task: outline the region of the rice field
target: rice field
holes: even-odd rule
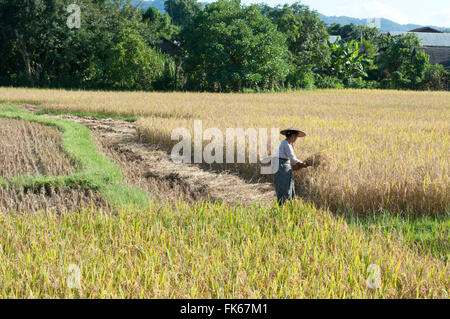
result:
[[[36,175],[48,176],[69,175],[75,173],[76,169],[72,159],[63,151],[61,144],[61,132],[54,128],[35,123],[11,119],[0,118],[0,159],[0,176],[7,179],[21,175],[27,175],[38,176]]]
[[[32,215],[45,212],[47,213],[60,214],[72,213],[82,209],[86,209],[94,207],[98,209],[100,208],[105,211],[113,210],[107,200],[99,194],[87,189],[83,189],[79,187],[54,187],[50,185],[46,187],[42,186],[37,189],[30,189],[15,186],[11,187],[0,187],[0,211],[5,214],[15,214],[19,213]]]
[[[0,88],[0,102],[36,104],[41,109],[38,113],[80,113],[100,116],[135,117],[140,138],[168,151],[176,142],[170,139],[173,128],[184,127],[192,131],[193,120],[202,120],[203,128],[278,128],[299,125],[308,135],[295,144],[296,157],[303,159],[320,153],[324,163],[301,171],[296,176],[296,187],[302,198],[282,207],[271,204],[246,206],[204,201],[150,201],[148,207],[134,208],[115,207],[107,210],[60,202],[70,208],[63,215],[41,210],[33,214],[9,213],[0,207],[4,214],[0,214],[0,296],[4,298],[448,298],[450,279],[448,260],[449,162],[450,94],[446,92],[416,92],[335,90],[265,94],[150,93],[93,92]],[[77,126],[67,127],[60,143],[65,150],[68,146],[91,175],[104,167],[101,177],[107,183],[107,171],[114,172],[114,181],[104,193],[116,191],[132,198],[133,190],[120,186],[123,181],[130,182],[138,170],[120,172],[109,162],[97,158],[89,143],[89,153],[75,143],[77,128],[87,140],[87,134]],[[439,233],[429,239],[436,253],[430,254],[414,244],[406,245],[396,227],[412,225],[414,221]],[[230,170],[247,179],[264,181],[268,178],[259,174],[259,164],[211,165],[214,170]],[[376,216],[390,211],[411,217],[411,224],[402,224],[404,219],[391,220],[390,229],[377,226]],[[348,226],[347,215],[358,217],[372,216],[375,220],[372,224]],[[112,149],[102,151],[123,168],[128,158]],[[99,194],[92,192],[78,198],[84,203]],[[27,196],[49,197],[47,188]],[[0,189],[0,197],[18,198]],[[98,145],[97,149],[108,148],[109,144]],[[93,158],[84,160],[83,153]],[[406,237],[416,234],[414,229]]]
[[[306,132],[308,136],[296,142],[295,153],[301,160],[316,154],[320,154],[326,159],[327,165],[300,171],[296,177],[296,187],[301,195],[333,210],[363,215],[387,210],[402,213],[433,216],[437,214],[448,213],[449,209],[450,107],[450,94],[446,92],[420,92],[365,90],[327,90],[266,94],[159,93],[101,92],[13,89],[0,88],[0,100],[35,103],[46,109],[61,112],[86,112],[126,116],[140,116],[137,124],[142,136],[149,142],[169,151],[176,142],[171,140],[171,132],[176,128],[183,127],[193,132],[193,120],[202,120],[203,129],[217,128],[224,132],[226,128],[278,128],[298,126]],[[249,179],[263,179],[268,177],[260,175],[259,165],[251,164],[213,165],[214,168],[231,170]]]
[[[449,268],[444,262],[403,247],[399,242],[376,231],[370,237],[361,229],[350,229],[342,218],[337,218],[329,212],[318,210],[310,205],[297,201],[281,209],[275,207],[263,209],[257,206],[248,208],[223,206],[218,204],[199,204],[192,206],[181,202],[173,208],[168,205],[150,206],[147,210],[133,211],[121,211],[113,217],[91,209],[58,216],[52,214],[0,216],[0,296],[7,298],[448,298]],[[379,277],[372,278],[370,269],[379,269]]]

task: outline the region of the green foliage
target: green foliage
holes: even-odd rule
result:
[[[328,61],[329,55],[329,50],[326,41],[328,37],[325,25],[320,19],[316,11],[310,11],[309,7],[296,2],[290,6],[286,4],[283,6],[279,5],[274,8],[265,5],[261,5],[261,11],[271,19],[273,23],[277,25],[278,30],[285,34],[287,38],[287,42],[292,61],[297,66],[311,66],[321,67]]]
[[[145,14],[142,10],[120,0],[110,1],[75,1],[81,8],[81,29],[71,29],[65,24],[69,14],[66,10],[68,5],[75,2],[71,0],[35,1],[8,1],[0,2],[0,23],[1,31],[0,51],[3,58],[0,62],[0,81],[5,85],[25,85],[50,87],[124,89],[152,89],[152,82],[158,79],[164,72],[167,58],[149,46],[160,35],[170,36],[177,29],[167,24],[169,16]]]
[[[354,24],[349,24],[342,26],[339,24],[333,24],[326,29],[330,35],[339,35],[343,41],[348,42],[353,40],[356,41],[360,41],[363,39],[367,40],[373,43],[375,42],[379,32],[378,28],[366,26],[358,26]]]
[[[179,74],[181,70],[176,61],[171,57],[167,55],[160,53],[160,63],[162,67],[162,71],[158,76],[153,83],[153,89],[161,91],[171,91],[181,89],[181,84],[179,80],[180,75]]]
[[[286,79],[287,84],[288,82],[288,87],[294,88],[311,89],[315,88],[314,81],[315,83],[315,77],[313,72],[307,67],[295,67],[292,72],[289,73]]]
[[[369,40],[363,39],[360,43],[360,48],[365,55],[370,59],[374,59],[376,56],[377,52],[377,48],[375,43]]]
[[[408,34],[404,35],[400,35],[392,37],[384,37],[380,45],[386,50],[379,54],[376,60],[376,63],[380,71],[385,71],[388,75],[387,77],[397,71],[403,74],[408,69],[416,47],[421,47],[420,41],[415,34]]]
[[[327,42],[330,48],[331,54],[331,59],[330,63],[327,68],[329,74],[338,78],[342,80],[347,78],[351,78],[355,76],[367,76],[365,68],[370,60],[366,58],[365,54],[360,54],[358,42],[352,41],[349,42],[337,41],[335,43]]]
[[[407,34],[383,39],[383,44],[386,50],[379,55],[376,60],[379,68],[383,73],[384,78],[381,82],[382,88],[399,89],[407,89],[418,90],[422,89],[431,90],[437,90],[448,89],[448,79],[447,74],[442,65],[431,65],[429,61],[429,57],[426,52],[420,49],[421,43],[415,34]]]
[[[172,19],[172,23],[177,26],[183,27],[189,23],[192,18],[202,10],[202,5],[195,0],[165,0],[164,5],[165,11],[169,14]]]
[[[357,89],[365,89],[363,88],[372,89],[377,88],[377,82],[375,81],[367,81],[362,78],[363,77],[358,77],[356,78],[351,78],[345,79],[346,84],[345,82],[346,87]]]
[[[330,76],[317,74],[316,78],[315,85],[318,88],[323,89],[327,88],[340,89],[344,88],[344,84],[338,78]]]
[[[166,13],[161,13],[157,8],[151,7],[143,14],[143,22],[147,25],[147,30],[144,34],[144,38],[148,39],[148,43],[152,44],[158,41],[161,36],[163,36],[169,39],[174,35],[179,32],[179,28],[171,23],[171,17]]]
[[[163,66],[161,62],[162,56],[152,49],[147,46],[135,28],[128,28],[120,31],[119,38],[117,44],[111,48],[107,56],[102,73],[96,73],[101,76],[94,81],[101,83],[106,87],[110,87],[116,89],[123,89],[130,90],[134,89],[143,90],[148,90],[152,89],[152,83],[162,71]]]
[[[11,79],[13,83],[35,85],[49,84],[54,81],[65,82],[70,77],[79,82],[80,75],[76,70],[78,66],[83,66],[88,53],[77,51],[85,44],[86,38],[91,34],[72,32],[66,25],[66,19],[68,15],[65,9],[69,1],[56,0],[43,2],[45,1],[33,1],[6,1],[0,2],[0,26],[2,36],[1,47],[3,65],[0,69],[7,69],[7,77]],[[80,4],[82,10],[88,11],[89,4]],[[55,80],[55,73],[59,75]]]
[[[353,78],[362,77],[366,80],[379,81],[379,88],[435,90],[449,89],[449,75],[440,66],[431,66],[423,53],[417,53],[421,41],[413,34],[394,37],[379,35],[377,29],[364,26],[347,25],[343,26],[337,24],[326,27],[316,12],[298,2],[291,5],[279,5],[273,8],[267,5],[242,6],[240,0],[223,0],[206,5],[205,9],[195,0],[165,0],[166,13],[161,13],[158,9],[145,5],[146,11],[136,6],[137,1],[112,0],[88,0],[14,1],[0,0],[0,85],[117,90],[203,90],[229,92],[246,90],[265,91],[314,87],[312,70],[336,77],[348,87],[363,86],[362,82]],[[70,29],[66,24],[68,16],[67,5],[77,3],[81,10],[81,29]],[[183,46],[181,50],[172,50],[168,56],[158,48],[162,36]],[[327,44],[328,33],[341,36],[344,41],[334,46]]]
[[[438,64],[434,65],[427,65],[424,72],[423,79],[423,89],[430,90],[450,90],[450,72],[444,69],[443,65]]]
[[[187,87],[196,90],[238,91],[245,87],[252,88],[272,89],[285,79],[290,67],[287,61],[287,48],[285,36],[279,32],[267,17],[262,14],[258,6],[241,6],[239,1],[233,0],[220,0],[206,6],[205,10],[198,14],[181,32],[182,45],[187,52],[185,62],[185,72],[189,75]]]

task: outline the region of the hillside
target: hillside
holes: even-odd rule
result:
[[[153,1],[142,1],[141,8],[144,8],[142,9],[146,10],[150,7],[154,7],[161,11],[161,12],[165,12],[164,7],[164,0],[155,0]],[[132,5],[136,6],[139,4],[140,0],[131,0]]]
[[[324,23],[329,24],[333,24],[335,23],[343,25],[350,24],[352,23],[356,25],[366,25],[368,19],[360,19],[351,17],[343,16],[327,16],[319,13],[319,16]],[[417,28],[423,27],[423,25],[415,24],[399,24],[389,19],[381,18],[381,24],[380,31],[384,32],[393,31],[408,31]],[[164,0],[155,0],[151,1],[143,1],[141,6],[144,10],[152,6],[156,8],[162,12],[165,12],[164,7]],[[450,30],[443,27],[431,26],[436,29],[444,31],[450,31]],[[140,0],[132,0],[132,5],[137,5]],[[207,4],[203,2],[199,3]]]
[[[380,31],[384,32],[395,31],[408,31],[417,28],[423,27],[423,25],[413,24],[399,24],[389,19],[381,18],[380,21]],[[362,25],[367,25],[367,19],[361,19],[344,16],[326,16],[319,13],[319,16],[324,23],[329,24],[333,24],[335,23],[343,25],[349,24]],[[430,26],[431,27],[440,30],[445,31],[450,31],[442,27]]]

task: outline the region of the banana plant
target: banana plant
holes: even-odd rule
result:
[[[330,64],[328,68],[330,75],[338,77],[339,79],[350,78],[357,76],[367,76],[365,69],[365,65],[369,65],[370,59],[364,54],[359,54],[359,43],[353,40],[349,42],[339,41],[332,43],[328,40],[328,44],[330,48],[331,54],[331,60]]]

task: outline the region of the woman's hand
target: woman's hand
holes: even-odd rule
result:
[[[300,169],[308,167],[308,166],[310,166],[305,163],[301,161],[293,165],[293,170],[300,170]]]

